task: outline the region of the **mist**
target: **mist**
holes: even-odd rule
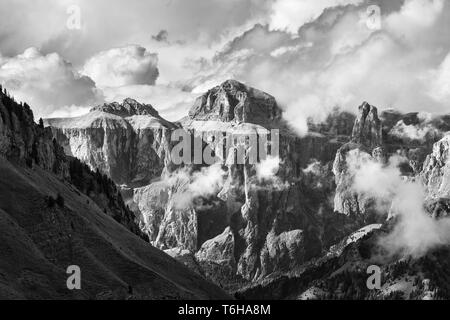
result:
[[[377,203],[389,202],[391,205],[389,215],[390,219],[396,219],[396,225],[389,234],[380,238],[378,243],[391,255],[409,255],[415,257],[420,257],[424,255],[430,250],[437,247],[450,244],[450,218],[435,219],[425,210],[424,205],[426,198],[426,191],[424,186],[418,181],[412,178],[402,176],[399,165],[404,159],[398,156],[391,157],[386,164],[378,162],[369,156],[361,158],[357,152],[350,152],[347,163],[354,177],[353,189],[357,192],[364,193],[374,198]],[[386,214],[386,206],[377,206],[377,210],[382,214]]]

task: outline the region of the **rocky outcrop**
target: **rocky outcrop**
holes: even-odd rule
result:
[[[236,265],[234,252],[235,242],[234,235],[230,227],[227,227],[222,234],[218,235],[218,236],[203,243],[201,247],[196,254],[197,261],[211,261],[216,263],[229,265],[232,269]]]
[[[335,161],[333,165],[333,172],[335,176],[336,188],[336,192],[334,198],[334,211],[350,216],[365,216],[372,200],[364,194],[355,191],[353,187],[354,177],[355,174],[354,169],[356,165],[372,159],[372,156],[368,153],[359,149],[358,150],[358,145],[349,144],[339,150],[337,153]]]
[[[365,101],[358,109],[358,114],[353,128],[352,137],[352,142],[359,144],[365,147],[370,150],[372,150],[378,147],[382,146],[382,127],[380,119],[378,117],[378,111],[376,107],[372,106]]]
[[[157,111],[150,105],[143,105],[131,99],[125,99],[122,104],[116,103],[106,104],[92,108],[88,114],[77,118],[59,119],[46,119],[45,124],[51,127],[56,140],[63,146],[66,154],[76,157],[86,163],[94,170],[98,169],[109,176],[118,184],[136,185],[140,186],[148,184],[150,180],[161,175],[164,170],[171,170],[170,155],[170,133],[176,126],[160,117]]]
[[[378,116],[378,112],[377,108],[365,102],[359,108],[359,112],[355,120],[352,134],[351,141],[340,148],[337,152],[333,166],[333,172],[335,176],[336,187],[336,191],[334,199],[334,211],[350,216],[357,216],[365,218],[371,210],[372,200],[364,194],[356,192],[353,188],[354,173],[354,168],[366,161],[373,160],[383,162],[385,161],[382,136],[382,124]]]
[[[300,269],[294,269],[281,275],[275,275],[268,280],[255,283],[245,288],[235,295],[239,297],[251,300],[266,299],[287,299],[322,300],[326,299],[377,300],[414,300],[449,299],[450,291],[446,282],[441,280],[450,276],[450,251],[447,247],[431,250],[426,256],[418,258],[410,257],[393,257],[389,259],[379,260],[379,237],[386,233],[386,225],[369,225],[357,231],[351,233],[327,252],[320,258],[310,262]],[[367,287],[367,269],[375,263],[381,271],[381,288],[377,290],[372,290]]]
[[[428,194],[430,198],[450,198],[450,136],[448,135],[434,144],[433,151],[426,159],[423,166],[423,169],[420,176],[427,189]]]
[[[190,118],[202,121],[213,120],[225,122],[246,123],[250,123],[262,125],[266,127],[281,120],[281,112],[276,103],[275,98],[266,93],[253,88],[234,80],[228,80],[198,98],[189,113]]]

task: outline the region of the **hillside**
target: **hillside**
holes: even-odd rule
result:
[[[52,139],[51,133],[35,123],[30,109],[16,102],[2,91],[0,106],[0,231],[0,298],[11,299],[227,299],[227,294],[164,253],[153,247],[105,212],[113,209],[122,210],[120,202],[114,206],[100,207],[105,201],[91,199],[71,183],[69,160],[58,150],[62,150]],[[66,268],[71,265],[77,265],[81,268],[82,290],[71,291],[66,288]],[[109,193],[105,191],[93,193],[97,196]],[[84,172],[93,177],[96,173]]]

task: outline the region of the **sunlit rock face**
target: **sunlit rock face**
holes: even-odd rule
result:
[[[382,129],[381,122],[378,116],[378,111],[376,107],[372,106],[365,101],[358,109],[358,115],[355,121],[352,134],[352,141],[365,147],[371,150],[382,145]]]
[[[377,108],[365,102],[358,108],[358,114],[355,120],[352,132],[351,141],[343,146],[337,151],[333,166],[333,173],[335,177],[336,187],[336,191],[334,199],[334,211],[350,216],[365,216],[368,212],[373,201],[364,194],[356,192],[353,188],[354,173],[352,168],[361,164],[369,159],[381,162],[385,162],[385,157],[383,148],[382,129],[382,124],[378,116],[378,112]]]
[[[296,136],[282,119],[282,112],[272,96],[238,82],[230,80],[210,90],[198,99],[190,111],[189,116],[181,121],[182,127],[193,135],[201,139],[218,154],[218,148],[228,144],[229,134],[237,136],[255,135],[258,147],[263,146],[265,153],[256,164],[250,161],[251,151],[247,144],[243,163],[229,161],[229,157],[218,159],[223,171],[220,187],[210,197],[200,197],[187,208],[181,209],[174,205],[178,195],[183,193],[189,183],[177,177],[177,182],[161,189],[161,183],[151,184],[145,192],[139,191],[139,197],[145,194],[164,195],[165,203],[157,208],[152,205],[141,204],[141,210],[151,219],[164,215],[163,222],[150,224],[159,226],[154,244],[164,248],[170,243],[174,246],[193,250],[204,268],[221,268],[223,273],[249,280],[261,278],[269,274],[301,265],[310,257],[321,253],[320,218],[316,215],[319,210],[330,211],[327,198],[322,203],[307,200],[310,194],[318,193],[322,198],[321,190],[328,187],[317,182],[323,178],[303,171],[315,160],[324,164],[332,160],[337,150],[347,138],[337,138],[333,131],[345,132],[349,125],[344,117],[341,122],[330,120],[330,125],[302,137]],[[189,232],[191,239],[187,242],[184,230],[189,230],[193,225],[197,229]],[[277,133],[277,150],[273,149],[275,139],[271,135],[274,128]],[[264,166],[272,166],[266,176]],[[267,140],[267,144],[259,144],[262,140]],[[164,207],[164,213],[156,213]],[[193,211],[198,219],[193,218]],[[224,140],[209,138],[218,137]],[[178,239],[175,244],[172,239]]]
[[[170,167],[169,159],[170,153],[170,133],[176,126],[160,117],[157,111],[150,105],[143,105],[131,99],[127,99],[120,103],[106,104],[92,108],[88,114],[77,118],[57,119],[48,119],[44,122],[52,128],[55,138],[64,147],[66,154],[74,156],[86,163],[93,169],[98,169],[102,172],[108,174],[116,183],[132,185],[136,184],[145,185],[153,178],[160,176],[164,169]]]
[[[423,169],[420,175],[423,182],[428,192],[429,198],[450,198],[450,136],[448,135],[435,143],[431,154],[427,157],[423,166]]]
[[[446,160],[448,145],[448,137],[440,138],[450,129],[448,116],[439,116],[414,113],[402,114],[393,110],[383,111],[379,117],[377,108],[365,102],[359,107],[359,112],[355,121],[350,142],[344,145],[338,150],[333,166],[336,184],[336,191],[334,201],[334,210],[349,216],[358,216],[366,219],[368,215],[374,215],[374,201],[364,194],[356,192],[352,187],[354,175],[350,168],[362,165],[367,159],[381,163],[385,163],[392,156],[399,157],[401,173],[410,178],[420,176],[427,188],[429,197],[448,197],[448,187],[446,171]]]
[[[282,111],[278,107],[275,98],[268,94],[253,88],[234,80],[229,80],[212,89],[197,99],[189,113],[189,117],[196,120],[203,121],[213,120],[225,122],[246,123],[250,123],[262,125],[268,127],[281,120]]]

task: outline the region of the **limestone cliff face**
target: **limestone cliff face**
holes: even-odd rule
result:
[[[336,184],[336,191],[334,201],[334,207],[335,211],[351,216],[358,216],[364,219],[373,212],[371,208],[373,201],[364,194],[357,193],[352,189],[353,175],[350,171],[348,163],[350,154],[352,160],[360,163],[366,159],[371,159],[384,163],[390,155],[396,154],[403,157],[404,161],[400,168],[404,175],[412,177],[420,175],[428,189],[430,197],[448,197],[446,170],[447,137],[442,138],[446,132],[450,130],[450,120],[448,116],[442,116],[420,115],[416,113],[403,114],[393,110],[383,111],[379,117],[377,108],[364,102],[360,107],[353,127],[351,141],[338,150],[333,167]]]
[[[330,176],[330,165],[338,149],[349,140],[354,117],[349,114],[337,114],[330,116],[326,124],[312,128],[310,134],[301,138],[296,136],[282,119],[282,112],[272,96],[230,79],[199,97],[186,118],[179,123],[191,136],[193,145],[199,139],[203,150],[212,150],[218,165],[210,166],[206,163],[176,167],[169,154],[177,141],[170,141],[170,134],[176,126],[161,119],[154,109],[131,100],[95,107],[87,116],[71,119],[51,119],[47,120],[59,142],[65,146],[66,152],[79,158],[92,167],[110,175],[116,183],[127,184],[130,205],[141,217],[141,229],[145,231],[153,245],[172,254],[182,253],[181,260],[197,260],[203,271],[215,281],[224,285],[234,281],[249,281],[262,278],[269,274],[298,266],[319,253],[335,234],[323,226],[323,219],[332,213],[329,196],[334,192],[334,184]],[[216,181],[207,190],[199,187],[209,182],[213,176]],[[227,279],[216,279],[213,274],[227,274]],[[251,141],[239,138],[250,136],[256,139]],[[243,161],[238,160],[239,149],[243,155]]]
[[[385,161],[382,136],[382,125],[378,116],[378,112],[377,108],[365,102],[359,108],[359,112],[355,120],[352,134],[351,141],[340,148],[337,152],[333,166],[333,174],[335,175],[336,189],[334,200],[334,211],[350,216],[355,216],[364,217],[370,209],[371,199],[365,195],[354,191],[352,187],[353,185],[354,174],[349,161],[357,162],[354,165],[370,159],[374,159],[381,162]]]
[[[227,81],[198,98],[187,119],[182,120],[182,127],[194,136],[202,140],[218,155],[224,145],[231,150],[238,147],[239,136],[254,135],[256,143],[281,161],[272,176],[261,178],[258,173],[262,161],[255,164],[250,161],[252,144],[246,144],[243,163],[239,163],[235,156],[217,157],[223,171],[220,187],[207,197],[199,197],[186,208],[176,207],[177,199],[186,192],[190,182],[177,176],[174,183],[173,177],[136,190],[134,198],[144,216],[154,245],[164,249],[175,247],[192,251],[204,267],[222,268],[222,272],[249,280],[261,278],[271,273],[300,265],[310,257],[319,254],[321,250],[319,219],[316,215],[322,203],[307,200],[309,193],[318,192],[305,182],[307,175],[304,171],[313,159],[325,163],[331,161],[342,142],[337,139],[330,139],[325,129],[301,138],[292,133],[281,118],[281,111],[273,97],[235,81]],[[276,138],[272,133],[273,128],[278,130]],[[274,149],[276,139],[280,148]]]
[[[211,120],[215,120],[224,122],[247,123],[253,123],[263,125],[266,127],[281,120],[281,112],[276,103],[275,98],[266,93],[253,88],[234,80],[229,80],[210,90],[205,94],[198,98],[189,113],[190,118],[202,121]]]
[[[159,176],[165,168],[170,168],[169,161],[170,149],[169,142],[171,130],[175,128],[173,124],[161,118],[156,110],[152,106],[140,104],[131,99],[127,99],[120,103],[105,104],[94,108],[86,115],[77,118],[61,119],[48,119],[44,122],[51,127],[57,140],[64,148],[66,154],[76,157],[86,163],[93,169],[98,169],[112,178],[117,184],[136,184],[145,185],[153,178]]]

